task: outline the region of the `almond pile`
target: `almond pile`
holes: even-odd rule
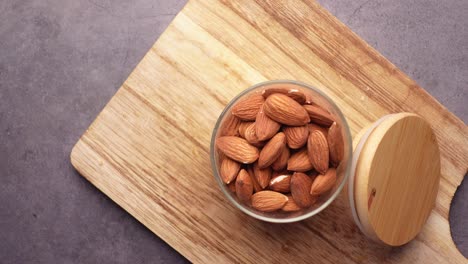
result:
[[[239,100],[225,116],[221,124],[215,144],[219,155],[219,172],[223,182],[237,195],[238,200],[262,212],[293,212],[310,207],[316,203],[319,197],[332,189],[336,181],[336,169],[343,157],[344,149],[341,130],[334,118],[328,111],[312,102],[309,96],[302,91],[296,89],[278,88],[267,88],[260,92],[254,92]]]

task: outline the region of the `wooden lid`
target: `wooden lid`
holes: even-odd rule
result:
[[[359,221],[358,225],[365,234],[375,240],[394,246],[402,245],[413,239],[421,230],[435,204],[440,178],[440,156],[436,137],[428,123],[417,115],[408,113],[400,113],[386,116],[362,133],[355,139],[358,145],[355,150],[354,165],[355,171],[353,183],[354,206],[355,220]]]

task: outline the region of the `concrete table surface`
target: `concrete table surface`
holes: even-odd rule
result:
[[[143,56],[183,6],[186,1],[141,0],[131,1],[90,0],[84,1],[60,0],[1,0],[0,6],[0,263],[186,263],[185,259],[89,183],[74,170],[69,161],[71,148]],[[411,77],[466,123],[468,119],[468,1],[458,0],[445,1],[427,0],[406,1],[364,0],[353,1],[337,0],[318,0],[331,12]],[[454,200],[451,212],[451,228],[454,239],[463,253],[468,257],[468,185],[465,179]]]

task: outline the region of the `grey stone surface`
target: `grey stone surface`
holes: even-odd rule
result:
[[[0,263],[186,263],[185,259],[74,171],[69,161],[69,154],[73,145],[180,9],[186,1],[140,0],[135,1],[109,0],[72,1],[68,0],[1,0],[0,6]],[[404,71],[464,121],[468,120],[467,98],[468,68],[468,34],[468,1],[386,1],[382,0],[366,1],[320,0],[323,5]],[[455,199],[451,214],[452,230],[455,240],[468,257],[467,219],[468,213],[468,190],[466,180]]]

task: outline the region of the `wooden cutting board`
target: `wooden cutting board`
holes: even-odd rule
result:
[[[393,65],[318,4],[310,1],[250,0],[225,1],[193,0],[188,3],[146,55],[105,108],[74,147],[71,156],[72,163],[81,174],[151,230],[191,261],[202,263],[249,262],[286,263],[466,263],[466,259],[457,250],[450,236],[448,213],[452,197],[467,170],[468,160],[468,131],[466,125]],[[230,99],[249,86],[262,81],[274,79],[290,79],[303,81],[317,87],[334,99],[345,115],[354,134],[362,128],[385,114],[404,111],[417,113],[429,121],[436,132],[442,155],[442,180],[435,207],[421,234],[413,241],[403,247],[393,248],[378,245],[364,237],[353,223],[345,193],[323,212],[309,220],[292,224],[269,224],[250,218],[234,208],[222,194],[213,178],[209,158],[210,138],[216,119]]]

